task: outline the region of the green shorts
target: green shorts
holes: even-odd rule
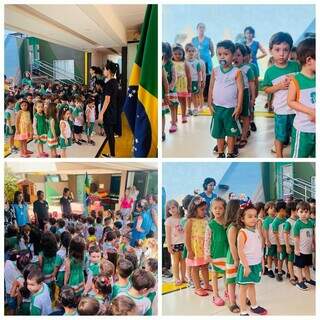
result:
[[[294,262],[294,254],[295,256],[294,251],[294,247],[295,246],[291,245],[290,244],[291,252],[290,254],[287,254],[288,260],[288,262]]]
[[[249,89],[245,88],[243,92],[243,100],[241,116],[244,117],[249,117],[250,115],[250,102],[249,93]]]
[[[295,115],[294,114],[284,115],[279,115],[275,114],[275,139],[283,143],[287,143],[289,141],[291,134]]]
[[[296,130],[293,126],[292,133],[291,153],[291,157],[296,158],[306,158],[310,157],[314,158],[315,157],[315,153],[316,145],[315,147],[316,139],[316,134],[314,133],[303,132]]]
[[[198,81],[192,81],[192,85],[191,92],[193,94],[198,94],[199,92],[199,88]]]
[[[240,264],[238,270],[237,275],[236,282],[241,285],[251,284],[255,284],[260,282],[261,278],[262,271],[262,267],[261,263],[258,264],[249,266],[251,271],[249,275],[246,278],[244,275],[244,268],[242,264]]]
[[[277,246],[273,244],[269,247],[266,247],[266,256],[277,257]]]
[[[91,136],[94,128],[94,124],[95,124],[94,122],[90,122],[89,126],[88,124],[86,124],[85,131],[87,136]]]
[[[281,253],[278,253],[277,251],[277,257],[278,259],[283,261],[284,260],[286,259],[288,255],[286,251],[286,247],[285,245],[281,245],[281,249],[282,249]]]
[[[223,139],[227,136],[234,137],[238,136],[241,134],[239,128],[237,121],[236,121],[232,115],[235,109],[233,108],[227,108],[218,106],[214,106],[214,116],[212,119],[210,129],[212,137],[218,139]]]
[[[11,130],[10,127],[6,125],[5,128],[5,137],[10,137],[15,135],[16,130],[15,126],[11,126]]]

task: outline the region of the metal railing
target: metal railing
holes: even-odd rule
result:
[[[315,197],[316,187],[311,183],[310,182],[300,178],[294,178],[284,175],[283,178],[283,189],[285,189],[289,190],[289,194],[301,197],[306,201],[310,197],[314,198]]]

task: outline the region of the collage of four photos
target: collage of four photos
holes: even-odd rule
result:
[[[4,4],[4,67],[3,162],[4,166],[3,275],[3,315],[8,316],[231,316],[316,316],[316,310],[316,23],[316,5],[273,4],[98,4]]]

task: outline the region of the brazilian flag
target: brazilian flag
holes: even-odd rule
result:
[[[158,72],[158,9],[157,5],[148,5],[146,11],[140,39],[134,64],[130,76],[128,92],[124,106],[124,110],[134,137],[134,157],[157,157],[157,144],[158,138],[157,134],[158,128]]]
[[[90,184],[89,177],[87,173],[88,172],[86,172],[84,184],[84,195],[83,202],[84,216],[88,216],[88,197],[90,193]]]

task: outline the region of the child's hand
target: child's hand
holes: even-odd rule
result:
[[[189,259],[193,260],[195,256],[194,252],[192,251],[188,251],[188,259]]]
[[[101,114],[99,114],[98,119],[98,123],[103,124],[103,115]]]
[[[254,99],[250,99],[250,108],[253,109],[255,104],[255,100]]]
[[[290,246],[286,246],[286,251],[289,256],[292,252],[291,247]]]
[[[295,248],[295,255],[300,256],[300,251]]]
[[[232,116],[233,117],[237,120],[240,116],[241,114],[241,109],[237,107],[237,109],[236,107],[233,113]]]
[[[201,81],[201,88],[205,88],[205,81]]]
[[[174,252],[173,250],[173,247],[172,246],[168,246],[168,251],[172,256]]]
[[[267,247],[271,247],[271,242],[268,240],[267,239],[266,245]]]
[[[315,122],[315,115],[316,117],[315,109],[311,109],[309,113],[309,119],[311,122]]]
[[[251,272],[251,270],[249,266],[245,266],[247,267],[244,267],[244,275],[245,277],[249,276],[249,275]]]
[[[315,245],[316,244],[312,243],[311,248],[312,252],[315,252]]]
[[[237,268],[239,265],[239,259],[235,259],[237,260],[234,260],[234,264]]]
[[[277,245],[277,252],[280,253],[282,252],[282,248],[281,245]]]
[[[288,82],[287,78],[289,77],[286,77],[285,79],[278,84],[279,89],[282,90],[287,90],[290,82],[290,79]]]

